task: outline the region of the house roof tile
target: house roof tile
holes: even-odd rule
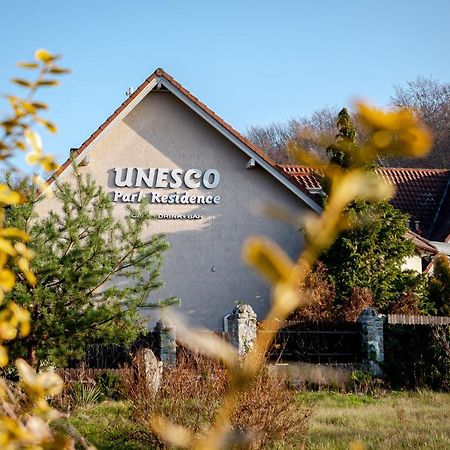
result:
[[[444,240],[450,232],[450,169],[389,168],[382,167],[375,170],[385,181],[395,186],[396,191],[391,203],[398,208],[411,216],[411,228],[426,238],[436,240]],[[317,198],[316,194],[310,193],[320,188],[320,179],[322,172],[318,169],[302,166],[294,166],[281,166],[286,175],[305,188],[313,198]]]

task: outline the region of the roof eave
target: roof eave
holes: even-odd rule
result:
[[[160,83],[178,98],[245,153],[249,157],[254,158],[258,164],[298,197],[317,214],[323,210],[316,202],[286,176],[283,171],[269,156],[243,136],[200,101],[162,69],[158,68],[151,76],[146,79],[128,99],[124,101],[118,109],[112,114],[105,121],[60,167],[46,182],[51,186],[55,179],[63,177],[72,170],[72,159],[77,166],[94,149],[97,144],[103,140],[116,124],[123,120],[128,113]]]

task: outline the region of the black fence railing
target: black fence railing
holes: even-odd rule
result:
[[[151,348],[157,355],[159,346],[157,333],[152,331],[139,337],[135,342],[128,346],[123,344],[91,344],[86,347],[86,357],[82,360],[74,360],[69,362],[68,367],[73,368],[80,367],[100,369],[118,369],[126,365],[132,364],[132,355],[141,348]]]
[[[301,322],[297,323],[289,323],[279,331],[269,352],[268,356],[271,361],[287,362],[300,361],[314,363],[362,363],[362,349],[363,351],[361,324],[354,322]]]
[[[363,363],[362,350],[363,350],[361,324],[354,322],[287,322],[285,326],[279,331],[268,353],[269,361],[288,362],[333,363]],[[80,367],[101,369],[110,368],[117,369],[130,364],[133,355],[141,347],[151,348],[157,356],[159,347],[158,336],[157,332],[150,332],[135,341],[131,346],[119,344],[92,344],[87,347],[86,357],[81,361],[71,361],[68,367]]]

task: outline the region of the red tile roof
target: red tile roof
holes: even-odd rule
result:
[[[450,179],[449,179],[446,187],[446,191],[442,199],[439,211],[431,232],[432,239],[437,241],[444,242],[450,242]]]
[[[105,121],[78,149],[74,150],[72,154],[52,175],[46,182],[50,185],[71,163],[71,158],[76,157],[83,153],[86,149],[102,131],[106,129],[121,112],[153,81],[159,77],[163,78],[168,81],[192,101],[205,112],[213,118],[245,145],[251,149],[259,156],[268,163],[275,169],[282,172],[273,159],[268,156],[267,154],[241,134],[192,94],[172,77],[162,69],[158,68],[126,99]]]
[[[387,168],[383,167],[375,170],[379,175],[389,183],[395,186],[396,190],[395,197],[390,201],[393,205],[411,216],[411,229],[429,239],[442,241],[450,234],[450,169]],[[320,178],[322,174],[320,170],[309,167],[308,166],[281,166],[286,175],[309,191],[312,198],[318,199],[316,194],[311,193],[320,188]]]

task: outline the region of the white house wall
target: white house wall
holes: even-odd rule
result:
[[[403,271],[404,270],[414,270],[419,273],[422,273],[422,255],[417,252],[415,252],[413,256],[407,257],[405,261],[402,266]]]
[[[173,294],[183,301],[180,310],[190,323],[216,329],[222,329],[223,317],[233,309],[236,299],[252,304],[260,319],[266,312],[270,296],[269,287],[240,260],[243,241],[251,234],[265,235],[278,242],[292,257],[296,257],[302,246],[301,233],[285,224],[255,214],[257,204],[273,204],[285,207],[298,214],[303,211],[302,201],[260,167],[246,169],[248,157],[239,149],[172,94],[165,92],[152,92],[89,152],[89,165],[80,168],[80,173],[91,173],[99,184],[108,192],[119,191],[123,193],[148,192],[168,193],[188,191],[190,195],[204,194],[222,197],[219,204],[181,205],[151,205],[151,213],[164,215],[177,214],[202,215],[200,220],[153,220],[148,233],[165,232],[172,247],[164,256],[162,275],[166,287],[152,294],[153,300]],[[216,169],[221,173],[221,181],[215,189],[159,188],[117,188],[114,184],[114,168],[147,168]],[[57,208],[54,198],[45,198],[39,206],[39,213],[44,214]],[[114,206],[115,216],[124,217],[127,204],[118,202]],[[71,180],[68,174],[63,180]]]

